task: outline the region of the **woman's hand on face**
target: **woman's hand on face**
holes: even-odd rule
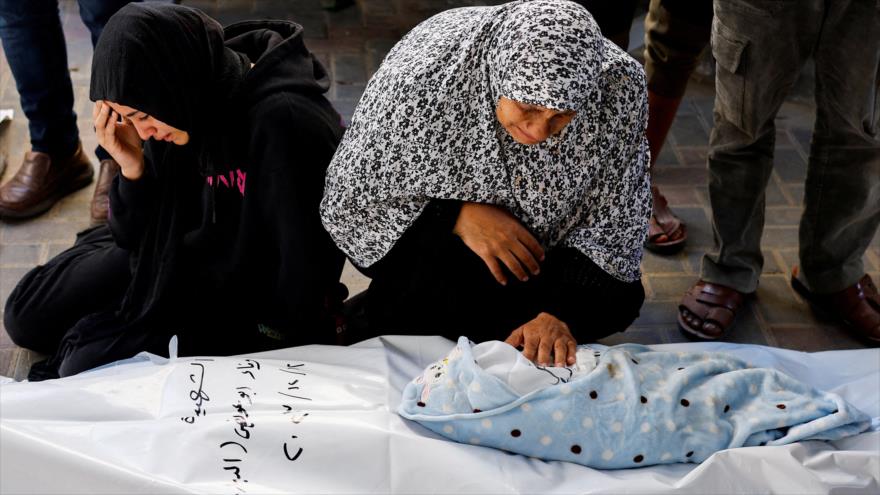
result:
[[[574,365],[576,361],[576,341],[565,323],[552,315],[542,312],[535,318],[513,331],[505,342],[515,347],[522,347],[523,356],[541,366],[553,366],[560,367]]]
[[[496,280],[504,286],[508,281],[500,263],[504,264],[513,274],[523,281],[528,280],[528,274],[537,275],[540,271],[539,262],[544,260],[543,249],[538,242],[524,226],[512,215],[503,208],[485,204],[464,202],[453,230],[474,253],[483,260]]]
[[[133,125],[126,118],[119,122],[120,116],[105,102],[100,100],[95,103],[93,110],[93,119],[98,142],[113,158],[119,164],[122,174],[129,180],[139,179],[143,173],[144,163],[142,141]]]

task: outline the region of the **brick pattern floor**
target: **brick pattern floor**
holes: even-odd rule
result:
[[[781,109],[777,122],[776,168],[767,190],[767,217],[763,245],[766,262],[756,300],[742,311],[728,340],[812,351],[863,347],[860,343],[832,323],[816,317],[788,285],[788,274],[797,261],[797,227],[800,216],[805,172],[814,111],[807,97],[795,95]],[[659,161],[655,177],[677,214],[689,225],[689,247],[682,253],[668,258],[646,254],[643,265],[648,298],[640,316],[631,329],[603,340],[608,344],[627,342],[656,343],[685,341],[675,325],[676,305],[683,292],[697,279],[701,254],[712,245],[706,164],[708,136],[712,125],[713,88],[710,82],[692,82]],[[447,8],[502,2],[466,0],[358,0],[356,5],[333,13],[322,9],[321,0],[184,0],[184,4],[200,8],[223,23],[252,18],[279,18],[296,20],[304,26],[308,45],[332,74],[333,86],[328,96],[346,119],[350,118],[368,79],[400,36],[426,17]],[[0,303],[4,304],[12,288],[27,271],[71,245],[77,232],[87,225],[91,186],[64,199],[45,215],[25,223],[0,223]],[[60,1],[82,140],[87,149],[93,149],[96,142],[89,117],[88,84],[92,52],[88,32],[79,19],[76,1]],[[0,171],[7,162],[3,181],[12,176],[29,147],[26,121],[20,108],[14,81],[4,58],[0,60],[0,108],[15,108],[16,120],[0,126]],[[15,346],[0,326],[0,375],[22,378],[37,355]],[[880,237],[876,236],[866,255],[866,265],[875,280],[880,280]],[[369,282],[348,266],[343,278],[353,294],[363,289]]]

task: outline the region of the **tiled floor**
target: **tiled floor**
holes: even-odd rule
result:
[[[784,105],[777,120],[776,168],[767,192],[767,223],[763,243],[766,262],[756,300],[742,312],[728,340],[814,351],[826,349],[858,348],[862,345],[832,323],[816,317],[788,285],[788,274],[797,260],[797,231],[813,114],[807,86]],[[659,161],[655,178],[676,211],[689,226],[689,247],[682,253],[667,258],[647,254],[643,264],[648,300],[631,330],[605,339],[606,343],[634,342],[649,343],[684,341],[675,324],[676,305],[683,291],[697,278],[701,253],[712,245],[705,167],[708,137],[712,121],[713,88],[710,82],[693,81]],[[500,1],[452,0],[358,0],[355,6],[335,12],[323,11],[320,0],[184,0],[184,4],[200,8],[224,23],[248,18],[269,17],[293,19],[304,25],[308,45],[331,71],[334,82],[329,97],[345,117],[349,118],[369,78],[396,40],[419,21],[440,10],[466,5],[496,3]],[[0,300],[3,304],[22,274],[38,263],[43,263],[72,243],[77,232],[88,224],[88,205],[92,191],[91,186],[68,197],[43,216],[25,223],[0,223]],[[96,145],[89,118],[88,85],[91,57],[88,33],[80,21],[74,0],[60,1],[82,139],[88,150]],[[9,163],[2,180],[11,178],[27,149],[27,123],[19,107],[18,96],[6,60],[0,60],[0,108],[15,108],[16,120],[0,126],[0,161]],[[23,377],[36,355],[13,345],[4,329],[0,328],[0,375]],[[865,259],[875,280],[880,279],[880,237],[875,237]],[[344,278],[353,294],[366,287],[367,280],[347,268]]]

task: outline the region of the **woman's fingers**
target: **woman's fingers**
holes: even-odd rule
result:
[[[538,346],[537,363],[543,366],[552,366],[553,364],[551,357],[555,340],[550,336],[544,333],[540,340],[540,342]]]
[[[522,353],[525,358],[533,362],[540,364],[540,361],[537,361],[540,340],[540,335],[536,332],[526,332],[525,328],[530,324],[528,323],[522,327],[523,331],[523,348]]]
[[[517,240],[514,240],[511,246],[510,250],[517,259],[528,269],[531,274],[536,275],[540,274],[540,265],[538,261],[526,246]]]
[[[524,245],[538,261],[543,261],[545,256],[543,248],[531,233],[524,227],[520,225],[521,232],[517,236],[518,241]]]
[[[498,252],[496,255],[510,271],[513,274],[520,280],[524,282],[528,280],[528,274],[518,258],[511,252],[507,250],[503,250]]]
[[[510,335],[504,342],[516,348],[517,348],[523,345],[523,332],[521,327],[513,331]]]
[[[507,279],[496,257],[490,253],[477,253],[487,266],[490,272],[496,280],[502,285],[507,285]]]
[[[565,367],[568,363],[568,353],[569,349],[568,344],[569,340],[567,337],[561,336],[562,337],[557,337],[553,345],[553,354],[555,362],[555,366],[560,367]]]
[[[110,110],[108,105],[101,103],[96,117],[95,116],[94,124],[97,132],[103,133],[104,129],[106,128]]]
[[[577,342],[572,338],[567,340],[568,355],[566,361],[567,365],[572,365],[576,364]]]

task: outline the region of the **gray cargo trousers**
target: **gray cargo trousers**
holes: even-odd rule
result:
[[[748,293],[755,291],[763,263],[760,243],[764,222],[765,190],[772,171],[775,135],[774,118],[808,57],[815,56],[815,99],[817,109],[806,178],[803,211],[799,231],[800,280],[814,293],[833,293],[855,284],[864,273],[863,256],[880,223],[880,16],[880,0],[715,0],[711,44],[717,67],[714,127],[710,137],[709,168],[709,190],[716,249],[702,258],[701,279]]]

